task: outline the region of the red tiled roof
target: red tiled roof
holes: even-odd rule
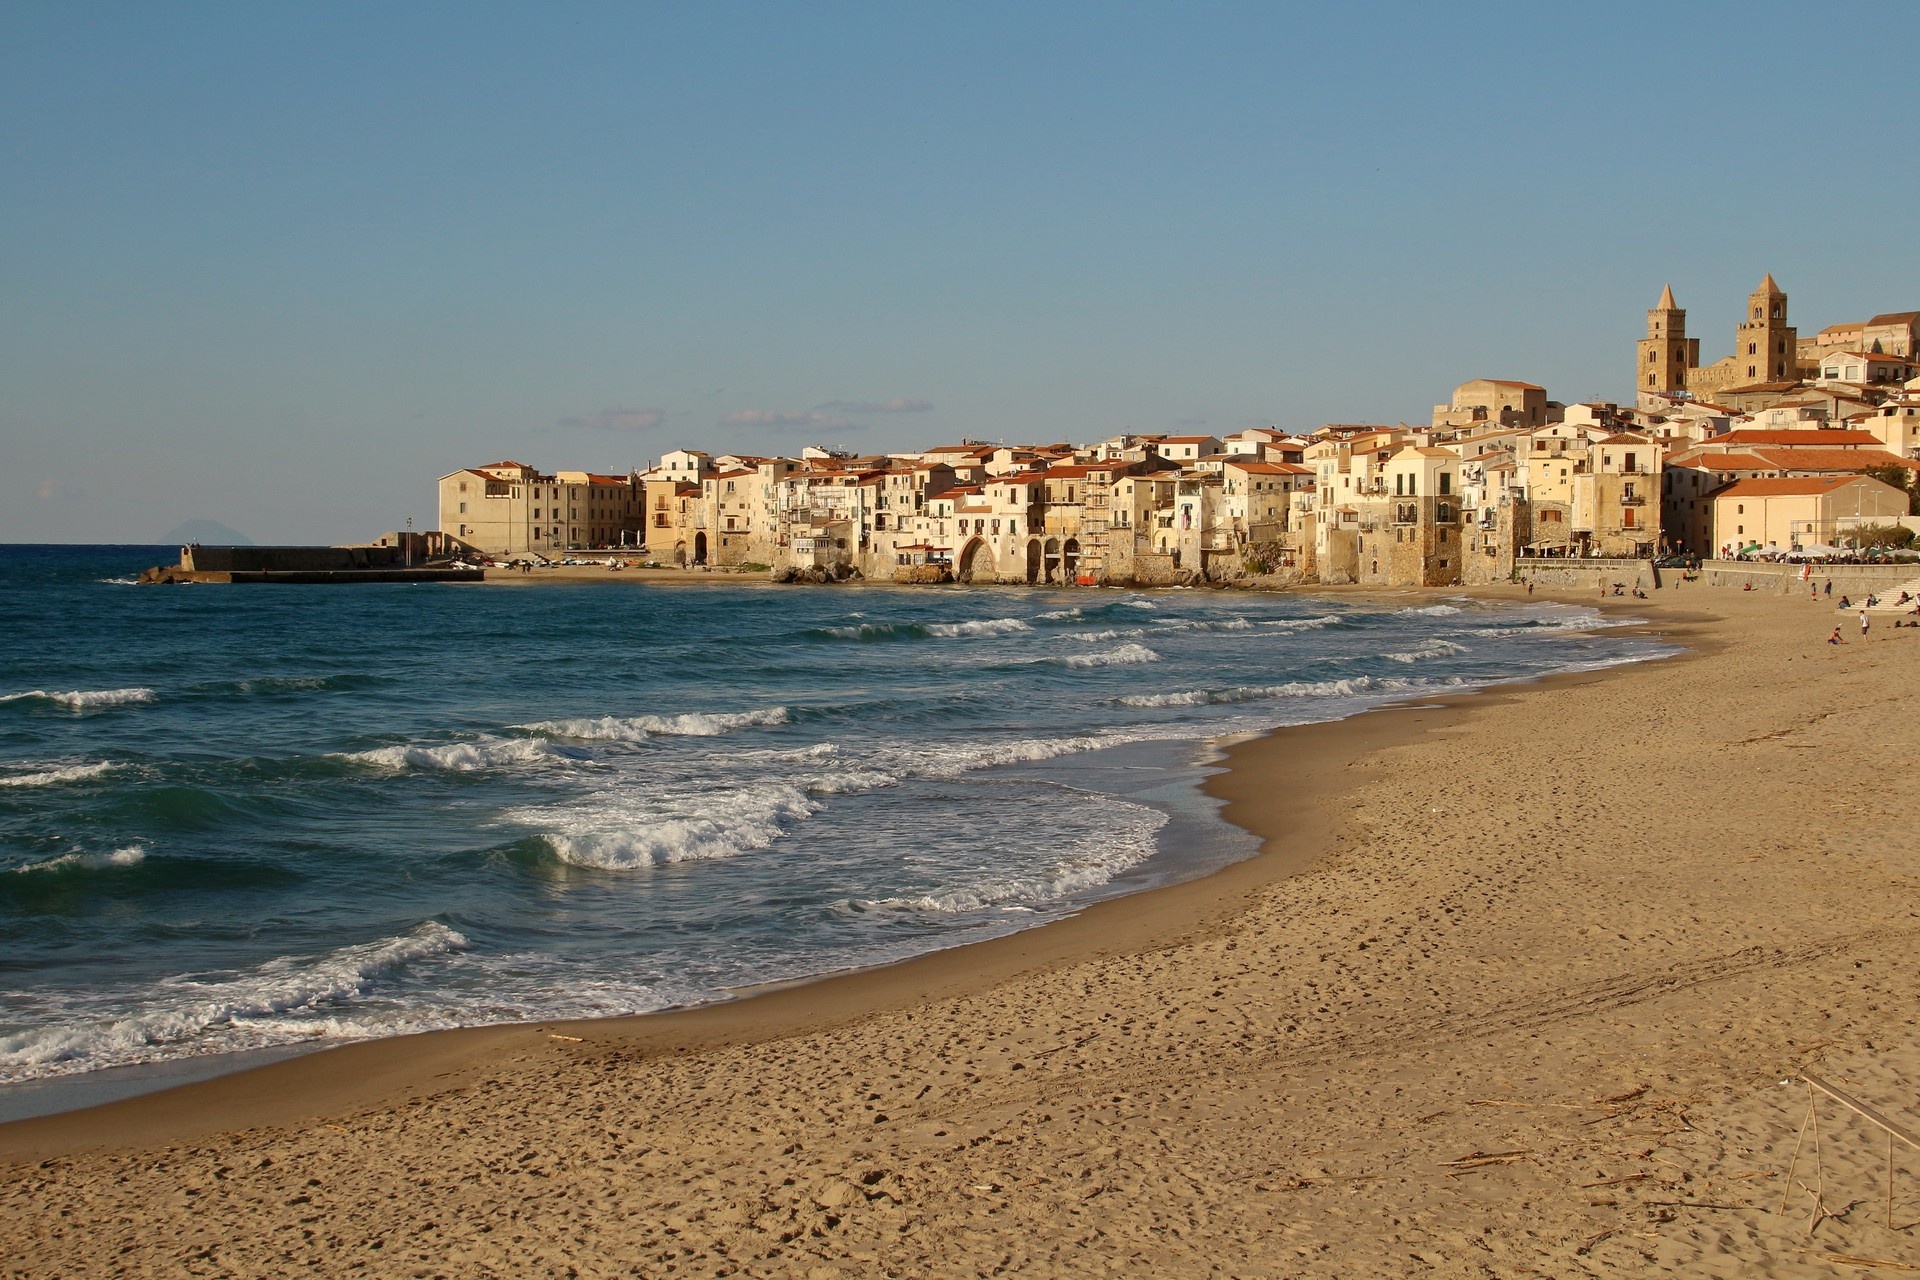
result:
[[[1850,476],[1813,477],[1751,478],[1740,480],[1713,494],[1715,500],[1732,497],[1806,496],[1823,494],[1863,478]]]
[[[1737,429],[1713,438],[1715,442],[1756,446],[1773,445],[1799,447],[1830,448],[1863,446],[1868,447],[1879,446],[1883,443],[1869,432],[1826,428],[1776,430],[1756,429]]]

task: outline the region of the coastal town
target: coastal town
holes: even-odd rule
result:
[[[1632,401],[1563,404],[1535,382],[1483,377],[1461,382],[1423,425],[1330,423],[1308,431],[1259,426],[1224,435],[1119,434],[1090,444],[960,441],[915,452],[859,456],[814,445],[789,458],[677,449],[626,475],[557,470],[507,460],[453,471],[438,480],[439,529],[448,552],[484,560],[545,562],[584,553],[617,564],[770,573],[778,579],[1140,586],[1229,581],[1406,587],[1490,584],[1550,563],[1840,556],[1913,543],[1920,448],[1920,310],[1831,325],[1804,339],[1789,322],[1787,296],[1769,273],[1749,296],[1730,354],[1705,365],[1670,286],[1662,291],[1635,346]]]

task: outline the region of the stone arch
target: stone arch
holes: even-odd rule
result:
[[[1070,583],[1077,581],[1077,574],[1080,558],[1080,545],[1076,539],[1068,538],[1062,546],[1062,559],[1063,581]]]
[[[956,573],[956,580],[961,582],[982,581],[992,581],[994,577],[994,564],[992,552],[983,539],[975,538],[969,541],[961,552]]]
[[[693,559],[694,564],[706,564],[708,556],[708,541],[706,533],[700,532],[695,535]]]
[[[1060,568],[1060,541],[1056,538],[1047,538],[1043,548],[1043,580],[1048,583],[1057,583],[1061,581]]]
[[[684,567],[687,563],[687,546],[683,540],[676,542],[673,553],[673,564],[677,567]]]
[[[1027,545],[1026,556],[1026,580],[1029,584],[1040,582],[1043,572],[1043,556],[1041,544],[1038,539],[1030,539]]]

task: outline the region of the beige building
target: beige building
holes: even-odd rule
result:
[[[1716,550],[1725,557],[1751,547],[1776,547],[1784,551],[1811,544],[1833,542],[1843,522],[1896,520],[1908,513],[1908,495],[1869,476],[1853,475],[1739,480],[1714,495],[1714,530]]]
[[[633,478],[571,470],[546,475],[525,464],[507,461],[450,473],[438,481],[439,528],[443,533],[474,550],[493,556],[539,555],[551,558],[573,551],[639,546],[643,539],[640,488]]]
[[[1463,429],[1475,427],[1538,427],[1557,418],[1557,407],[1550,402],[1543,387],[1527,382],[1485,378],[1469,380],[1456,387],[1449,404],[1434,406],[1432,425],[1437,429]]]
[[[1660,547],[1662,501],[1662,453],[1655,441],[1633,433],[1619,433],[1593,442],[1574,477],[1572,523],[1574,542],[1590,555],[1627,557],[1653,555]]]

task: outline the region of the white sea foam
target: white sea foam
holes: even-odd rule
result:
[[[1118,699],[1119,704],[1140,707],[1158,707],[1222,705],[1255,701],[1304,698],[1333,698],[1402,691],[1421,686],[1419,682],[1397,678],[1359,677],[1358,678],[1326,681],[1297,681],[1265,686],[1235,686],[1221,689],[1130,695]]]
[[[463,935],[435,921],[428,921],[397,937],[344,947],[314,959],[278,958],[236,975],[218,980],[175,978],[158,983],[133,1014],[115,1019],[86,1020],[0,1036],[0,1080],[33,1078],[154,1057],[156,1047],[171,1047],[217,1051],[288,1039],[283,1019],[292,1014],[311,1014],[309,1032],[335,1030],[318,1012],[348,1005],[374,992],[383,978],[408,965],[462,951],[470,944]],[[274,1022],[280,1034],[248,1035],[248,1023]]]
[[[1161,655],[1147,646],[1130,641],[1111,650],[1079,655],[1070,655],[1058,660],[1065,666],[1080,668],[1123,665],[1138,665],[1161,661]]]
[[[1248,619],[1236,617],[1228,619],[1199,619],[1157,618],[1151,620],[1155,626],[1168,631],[1194,631],[1217,632],[1243,631],[1252,629],[1253,624]]]
[[[854,625],[823,628],[820,633],[838,638],[863,640],[878,639],[899,634],[898,630],[890,624],[880,624],[863,623]]]
[[[860,911],[896,911],[938,914],[965,914],[1008,904],[1048,903],[1104,885],[1155,853],[1155,833],[1168,821],[1165,814],[1144,806],[1112,801],[1103,812],[1103,828],[1097,840],[1072,849],[1043,868],[1028,874],[1015,874],[915,895],[853,901],[849,905]]]
[[[1083,617],[1082,609],[1076,608],[1069,608],[1044,612],[1036,616],[1042,620],[1056,621],[1067,620],[1077,620]]]
[[[0,695],[0,703],[37,700],[58,704],[77,710],[88,710],[111,706],[152,702],[158,697],[154,689],[142,687],[109,690],[53,692],[36,690]]]
[[[111,762],[58,766],[37,771],[0,776],[0,787],[32,788],[59,785],[88,780],[115,770],[121,766]]]
[[[95,580],[100,584],[111,585],[138,585],[139,581],[136,577],[122,576]]]
[[[15,874],[89,870],[103,870],[136,866],[145,860],[145,850],[139,846],[131,846],[104,853],[74,852],[37,862],[25,864],[13,869]]]
[[[592,759],[588,752],[539,739],[484,736],[476,739],[431,746],[417,744],[397,745],[346,754],[338,758],[373,767],[396,772],[412,769],[460,773],[519,766],[579,763]]]
[[[792,719],[788,709],[782,706],[742,712],[686,713],[668,716],[656,716],[580,718],[544,721],[513,727],[559,738],[582,740],[639,741],[658,736],[715,737],[741,729],[786,724]]]
[[[1134,598],[1121,602],[1128,607],[1153,610],[1159,607],[1154,601],[1143,598]]]
[[[1145,628],[1122,628],[1087,632],[1066,633],[1064,638],[1087,643],[1098,643],[1118,639],[1143,637],[1146,633]]]
[[[1645,619],[1620,615],[1608,616],[1580,611],[1546,615],[1537,614],[1518,618],[1512,625],[1472,628],[1467,634],[1484,637],[1521,638],[1567,632],[1583,632],[1643,624]]]
[[[1384,653],[1380,656],[1388,660],[1403,663],[1410,663],[1470,652],[1467,647],[1458,643],[1441,639],[1434,639],[1413,650]]]
[[[942,638],[1001,635],[1034,630],[1032,626],[1023,620],[1012,618],[1001,618],[953,623],[928,623],[925,628],[928,635]]]
[[[1459,607],[1445,604],[1435,604],[1428,606],[1408,608],[1398,611],[1405,615],[1438,617],[1458,614],[1462,611]]]
[[[623,870],[732,857],[769,846],[784,835],[789,826],[817,812],[819,805],[796,786],[773,784],[674,797],[641,796],[604,791],[565,811],[523,810],[507,814],[508,821],[561,827],[541,835],[559,860],[576,866],[606,870]]]
[[[1264,620],[1258,625],[1288,631],[1301,631],[1316,630],[1340,624],[1343,620],[1339,615],[1325,615],[1319,617],[1304,619]]]

